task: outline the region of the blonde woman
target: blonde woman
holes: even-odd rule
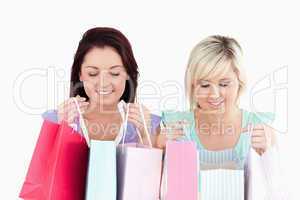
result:
[[[246,81],[241,62],[242,52],[241,47],[235,39],[221,36],[210,36],[197,44],[191,52],[186,71],[185,78],[185,84],[186,94],[190,107],[188,112],[164,112],[162,116],[162,120],[164,124],[172,128],[172,133],[183,135],[177,140],[186,139],[191,140],[196,143],[200,156],[200,168],[219,168],[220,166],[229,168],[242,169],[246,168],[246,162],[251,147],[260,155],[263,155],[266,150],[274,144],[275,140],[274,132],[270,125],[273,120],[273,113],[255,113],[249,112],[239,107],[239,99],[246,86]],[[164,146],[165,137],[161,134],[158,142],[160,146]],[[250,124],[252,128],[251,135],[249,130]]]

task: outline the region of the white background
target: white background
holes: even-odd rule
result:
[[[299,146],[299,138],[297,126],[299,109],[298,79],[299,57],[299,14],[296,14],[296,4],[288,1],[279,3],[274,1],[260,1],[249,3],[238,1],[186,1],[179,3],[172,1],[153,1],[149,2],[135,1],[99,1],[79,3],[74,2],[50,1],[45,2],[37,1],[2,1],[0,7],[0,31],[1,101],[0,176],[0,199],[17,199],[18,194],[25,176],[39,131],[42,120],[39,114],[48,109],[55,108],[69,93],[62,90],[62,83],[69,80],[69,72],[75,50],[82,35],[87,29],[97,26],[111,26],[119,29],[130,39],[140,70],[140,83],[155,85],[159,90],[154,99],[145,98],[143,102],[152,109],[154,113],[159,113],[162,102],[167,102],[171,109],[174,104],[179,109],[184,109],[183,104],[179,97],[183,97],[183,76],[189,53],[195,44],[208,35],[219,34],[234,37],[239,41],[244,50],[244,64],[248,77],[248,90],[242,99],[241,106],[250,110],[251,88],[255,88],[260,80],[275,75],[282,85],[269,88],[264,84],[265,91],[254,102],[256,108],[260,111],[273,111],[276,107],[277,128],[283,130],[288,123],[287,134],[280,134],[280,154],[287,181],[286,185],[291,199],[298,199],[297,194],[300,177],[299,173],[300,165],[298,156]],[[176,97],[168,99],[175,89],[165,84],[172,82],[180,86],[182,95],[177,96],[179,103],[176,104]],[[282,93],[274,93],[274,88],[281,88]],[[34,71],[43,74],[28,77]],[[25,74],[27,79],[22,82],[19,81]],[[279,94],[278,101],[273,97]],[[278,69],[287,66],[277,73]],[[143,92],[152,90],[147,88]],[[288,97],[284,91],[288,91]]]

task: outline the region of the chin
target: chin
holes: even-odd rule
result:
[[[225,108],[224,107],[220,107],[216,108],[217,107],[213,107],[207,106],[209,107],[203,108],[201,109],[203,113],[218,114],[223,113],[225,112]]]

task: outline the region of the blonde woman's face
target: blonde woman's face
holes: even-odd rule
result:
[[[222,74],[207,80],[205,79],[195,80],[193,85],[194,91],[194,95],[195,101],[202,111],[207,112],[215,113],[226,112],[236,106],[236,102],[238,97],[239,87],[239,82],[237,76],[232,67],[227,67],[227,70]]]
[[[85,91],[90,100],[102,105],[114,105],[118,103],[125,89],[125,85],[127,78],[127,74],[124,67],[120,56],[113,48],[109,47],[102,48],[94,48],[89,51],[85,56],[81,68],[80,79],[83,83]]]

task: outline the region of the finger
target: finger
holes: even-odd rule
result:
[[[260,155],[261,155],[265,152],[264,148],[255,147],[251,147]]]
[[[264,125],[262,124],[258,124],[254,126],[254,130],[264,130]]]
[[[128,111],[129,116],[130,115],[136,115],[141,116],[140,112],[138,111],[140,110],[130,109]]]
[[[73,98],[70,98],[61,103],[58,107],[58,109],[62,110],[68,107],[70,103],[71,105],[74,101]]]
[[[265,131],[263,130],[257,130],[252,132],[252,136],[265,136]]]
[[[145,126],[139,121],[134,118],[130,117],[128,117],[128,121],[132,123],[137,127],[135,128],[141,129]]]
[[[72,121],[70,122],[74,121],[75,118],[79,116],[78,110],[73,108],[73,109],[66,110],[63,115],[64,116],[63,118],[68,121]]]
[[[259,131],[264,130],[264,129],[263,125],[260,124],[255,126],[252,128],[251,126],[253,125],[249,125],[243,128],[242,129],[242,134],[244,132],[255,131]]]
[[[72,106],[68,109],[66,113],[68,114],[66,115],[75,115],[77,118],[79,115],[79,114],[77,106],[74,105]],[[79,110],[82,115],[86,110],[88,108],[89,104],[88,102],[82,102],[79,107]]]
[[[265,144],[259,143],[253,143],[250,145],[254,148],[261,149],[265,149],[266,145],[265,147]]]
[[[69,123],[72,123],[74,120],[77,114],[74,112],[67,112],[69,113],[65,113],[61,116],[61,120],[63,120]]]
[[[89,102],[81,102],[79,105],[80,112],[83,113],[83,111],[85,111],[88,107],[90,104]]]
[[[144,130],[145,128],[145,126],[143,122],[139,120],[137,120],[137,119],[132,117],[128,117],[128,121],[132,122],[139,130]],[[149,130],[149,126],[150,128],[149,124],[146,124],[147,128],[146,126],[147,130]]]
[[[82,96],[77,95],[75,98],[80,101],[86,101],[86,98],[84,97],[80,97]]]
[[[164,135],[168,138],[170,139],[174,139],[184,136],[184,132],[181,130],[169,130],[165,128],[163,130],[162,128],[160,134],[163,135]]]
[[[145,115],[149,113],[149,112],[148,108],[141,104],[134,103],[136,104],[130,104],[129,106],[129,110],[133,111],[131,112],[136,112],[140,113],[140,107],[141,107],[143,112]]]
[[[251,143],[266,143],[266,139],[262,137],[252,137],[251,141],[253,142]]]
[[[139,109],[139,105],[141,104],[135,103],[131,103],[127,105],[129,105],[129,108],[135,109]]]
[[[77,97],[73,97],[68,99],[68,100],[64,102],[64,107],[65,109],[69,109],[73,106],[75,105],[76,107],[76,104],[74,100],[74,98],[78,99],[77,100],[78,105],[79,105],[84,102],[86,102],[86,98],[77,96]]]
[[[88,105],[84,105],[80,107],[80,110],[81,114],[84,114],[88,108]]]
[[[76,110],[78,109],[76,104],[74,103],[70,103],[66,108],[67,111],[71,111]],[[84,106],[88,106],[89,104],[89,102],[78,102],[79,109]]]
[[[243,130],[241,131],[242,133],[251,131],[251,125],[249,125],[247,126],[241,129]]]
[[[63,112],[65,112],[69,109],[70,105],[74,104],[73,103],[72,98],[69,99],[63,102],[60,106],[60,110]]]
[[[67,124],[71,124],[75,122],[75,120],[78,115],[75,113],[71,113],[73,114],[69,114],[68,118],[65,120],[69,123]]]
[[[129,112],[137,113],[141,113],[140,112],[139,108],[136,107],[131,104],[129,106]]]
[[[146,115],[144,112],[144,116],[142,116],[142,115],[139,110],[130,110],[129,112],[129,116],[132,116],[141,121],[142,121],[142,117],[145,117],[144,118],[147,123],[150,121],[151,115],[150,116],[147,112]]]
[[[140,112],[134,112],[130,111],[129,114],[129,116],[135,117],[137,119],[142,121],[142,116]],[[145,115],[144,118],[147,122],[150,118],[150,115]]]
[[[133,112],[129,112],[128,115],[128,117],[135,118],[137,120],[141,121],[141,115],[138,113]]]

